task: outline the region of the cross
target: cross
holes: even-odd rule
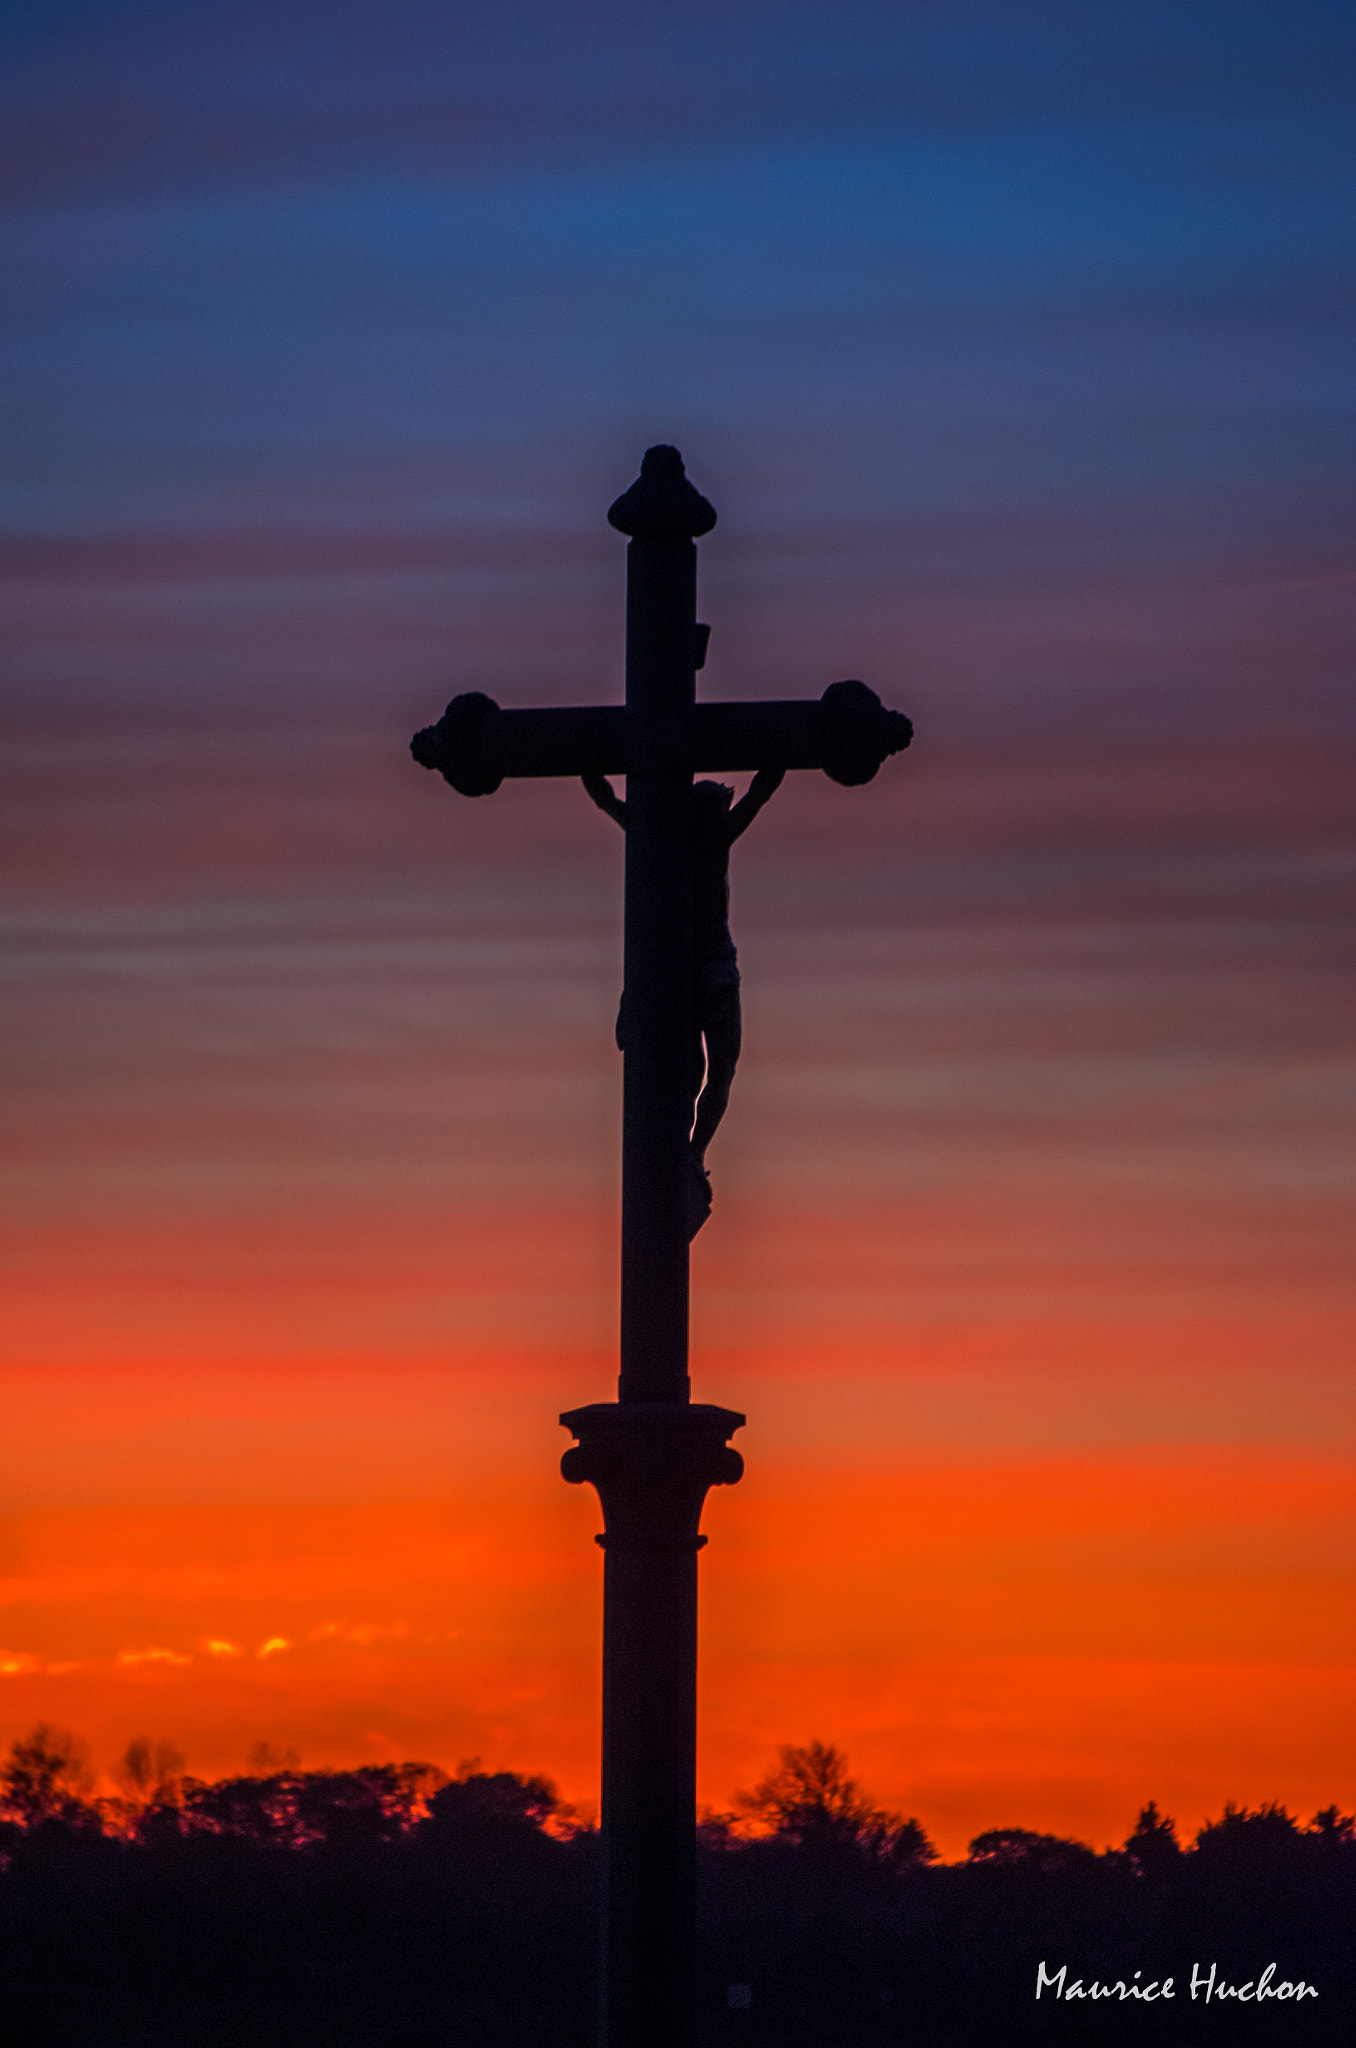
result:
[[[490,795],[506,777],[626,775],[620,1398],[568,1412],[561,1419],[578,1441],[561,1462],[565,1479],[598,1487],[605,1528],[602,1828],[604,1859],[601,2048],[690,2048],[693,2034],[697,1550],[707,1488],[739,1479],[743,1460],[727,1443],[744,1416],[690,1400],[688,1352],[692,1105],[693,773],[769,769],[819,769],[848,787],[870,781],[885,758],[910,744],[912,725],[857,680],[834,683],[816,700],[697,704],[695,682],[710,630],[696,619],[696,539],[716,525],[716,512],[687,479],[677,449],[660,445],[645,453],[639,478],[609,509],[609,524],[628,536],[625,706],[504,710],[479,691],[460,695],[410,745],[415,758],[465,796]]]

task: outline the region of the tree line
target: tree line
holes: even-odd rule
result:
[[[114,1793],[95,1796],[84,1750],[74,1737],[45,1726],[14,1742],[0,1772],[0,2048],[405,2048],[584,2048],[593,2035],[599,1839],[543,1777],[464,1766],[453,1775],[421,1762],[313,1772],[261,1746],[245,1775],[210,1782],[191,1777],[174,1746],[138,1737],[119,1763]],[[1356,2013],[1356,1820],[1331,1806],[1305,1823],[1278,1804],[1228,1808],[1187,1842],[1150,1801],[1121,1846],[1099,1853],[1080,1842],[1017,1827],[983,1832],[960,1862],[942,1863],[919,1820],[876,1806],[831,1744],[785,1747],[764,1780],[698,1829],[703,2048],[959,2048],[991,2042],[1350,2042]]]

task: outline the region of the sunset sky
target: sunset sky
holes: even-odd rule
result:
[[[42,1718],[80,1731],[104,1771],[138,1732],[175,1741],[203,1776],[239,1769],[260,1740],[318,1767],[411,1757],[549,1772],[580,1805],[596,1799],[601,1587],[597,1497],[559,1481],[559,1411],[615,1392],[621,838],[576,785],[521,784],[469,802],[409,762],[408,735],[469,688],[514,704],[620,699],[625,546],[604,519],[650,442],[674,441],[721,520],[699,551],[706,696],[806,695],[858,675],[917,722],[917,743],[863,790],[793,775],[732,861],[746,1054],[712,1159],[717,1208],[694,1251],[694,1395],[747,1411],[744,1484],[712,1497],[704,1524],[701,1798],[722,1807],[788,1742],[837,1741],[876,1798],[916,1814],[949,1855],[999,1824],[1119,1841],[1150,1796],[1190,1830],[1227,1800],[1356,1807],[1352,826],[1354,92],[1351,11],[1319,0],[692,0],[663,10],[600,1],[14,0],[4,33],[5,738],[5,1320],[0,1441],[0,1747]]]

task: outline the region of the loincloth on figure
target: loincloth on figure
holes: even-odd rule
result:
[[[732,941],[717,954],[694,964],[692,984],[692,1029],[698,1041],[709,1031],[720,1032],[726,1045],[733,1038],[736,1058],[741,1036],[741,982],[736,949]],[[623,990],[619,1003],[615,1031],[616,1045],[625,1052],[626,994]]]

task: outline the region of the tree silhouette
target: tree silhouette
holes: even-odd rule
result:
[[[971,1864],[1005,1868],[1017,1867],[1044,1875],[1059,1874],[1096,1863],[1096,1853],[1086,1844],[1044,1833],[1018,1828],[1007,1828],[984,1832],[970,1841],[968,1854]]]
[[[298,1771],[301,1760],[300,1755],[295,1749],[278,1747],[266,1740],[261,1739],[253,1744],[247,1757],[247,1767],[250,1774],[262,1777],[269,1777],[280,1773]]]
[[[1174,1819],[1160,1814],[1156,1802],[1150,1800],[1141,1811],[1134,1829],[1125,1841],[1124,1850],[1137,1874],[1149,1881],[1160,1881],[1179,1870],[1183,1851],[1177,1837]]]
[[[835,1747],[813,1739],[808,1745],[780,1747],[777,1766],[750,1791],[736,1794],[736,1810],[747,1824],[788,1846],[812,1848],[852,1848],[877,1860],[905,1864],[935,1861],[936,1852],[918,1821],[874,1806],[848,1771],[847,1757]]]
[[[51,1820],[76,1819],[86,1814],[81,1798],[91,1783],[86,1745],[74,1733],[40,1722],[26,1738],[15,1738],[6,1761],[0,1768],[0,1809],[8,1818],[29,1829]]]
[[[1269,1802],[1256,1809],[1237,1807],[1230,1801],[1218,1821],[1207,1821],[1198,1832],[1195,1845],[1198,1853],[1209,1860],[1238,1866],[1292,1856],[1299,1852],[1302,1838],[1296,1817],[1279,1803]]]
[[[1319,1837],[1330,1851],[1356,1847],[1356,1816],[1342,1814],[1335,1804],[1316,1813],[1308,1831]]]
[[[149,1807],[176,1805],[180,1802],[186,1755],[171,1742],[140,1735],[132,1739],[113,1773],[128,1807],[133,1813],[146,1811]]]

